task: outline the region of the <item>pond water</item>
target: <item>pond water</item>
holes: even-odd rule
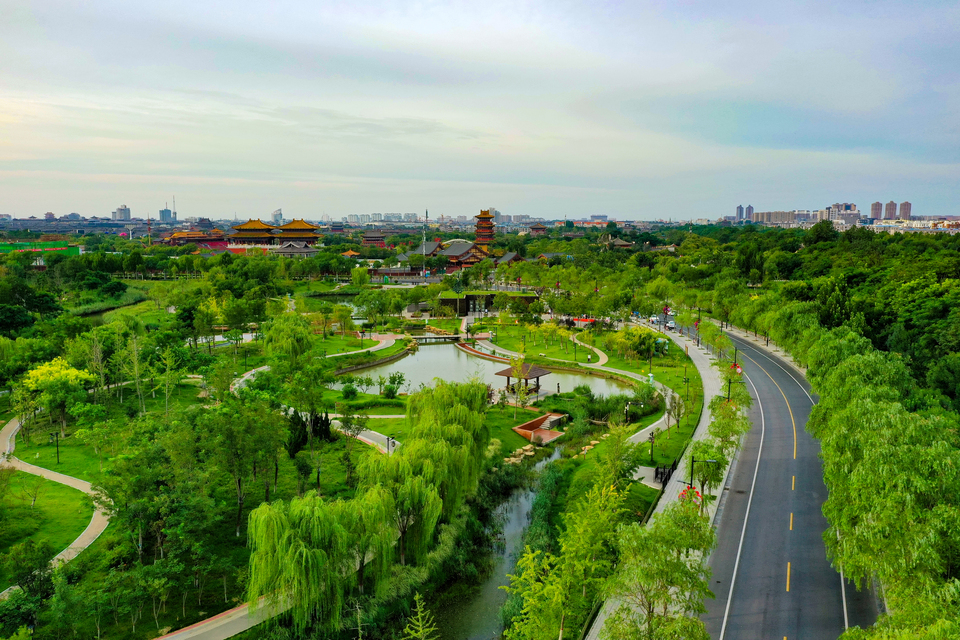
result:
[[[463,598],[452,604],[437,608],[434,613],[441,640],[493,640],[501,637],[502,630],[498,614],[499,610],[507,598],[507,593],[499,587],[510,584],[507,575],[514,572],[521,547],[523,531],[529,523],[529,516],[536,493],[532,490],[517,490],[497,511],[497,516],[503,523],[501,545],[493,560],[492,570],[475,589]],[[550,457],[540,461],[534,467],[538,470],[559,457],[560,451],[558,447]]]
[[[354,375],[386,376],[394,372],[404,373],[411,392],[416,390],[421,384],[432,386],[434,379],[438,378],[450,382],[463,382],[475,378],[496,388],[505,386],[506,378],[494,374],[510,366],[506,363],[497,362],[469,355],[451,344],[422,345],[416,353],[391,363],[361,370]],[[629,393],[629,387],[617,381],[590,375],[565,372],[553,372],[540,379],[544,389],[555,392],[559,383],[561,392],[569,392],[579,385],[588,385],[594,393],[606,396],[621,393]]]

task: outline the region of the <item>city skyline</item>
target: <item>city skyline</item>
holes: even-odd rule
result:
[[[261,217],[280,207],[295,217],[341,216],[356,212],[436,210],[450,216],[468,215],[494,201],[503,212],[551,219],[605,213],[621,220],[729,216],[727,202],[751,201],[758,211],[805,207],[838,200],[874,203],[879,192],[910,200],[924,216],[960,214],[960,137],[952,118],[960,108],[956,77],[958,9],[953,5],[836,4],[631,7],[616,4],[568,3],[323,6],[287,1],[265,13],[252,4],[27,2],[7,4],[0,34],[5,63],[0,73],[0,213],[22,217],[75,213],[105,217],[126,202],[135,216],[156,215],[171,192],[182,196],[181,216]]]

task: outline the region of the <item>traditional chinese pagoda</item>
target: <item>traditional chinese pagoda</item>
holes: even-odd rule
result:
[[[489,244],[493,242],[494,238],[494,217],[489,209],[487,210],[481,210],[480,214],[474,217],[477,221],[476,226],[476,232],[475,244],[480,245],[485,251]]]

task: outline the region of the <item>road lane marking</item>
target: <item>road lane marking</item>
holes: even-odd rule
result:
[[[744,376],[750,384],[754,391],[760,411],[761,421],[761,437],[757,455],[757,460],[753,477],[743,524],[730,586],[723,619],[719,640],[724,640],[725,632],[729,616],[732,599],[742,550],[751,506],[759,470],[765,432],[765,419],[761,400],[758,392],[750,377],[745,374]]]
[[[788,561],[787,566],[786,590],[788,593],[790,590],[790,579],[791,563],[789,562]]]
[[[793,512],[791,512],[790,517],[790,521],[789,530],[792,531],[793,529]]]
[[[797,449],[797,442],[796,425],[791,406],[783,390],[780,386],[767,371],[752,358],[746,354],[742,354],[761,369],[768,377],[778,389],[785,401],[791,420],[793,432],[793,439],[794,443],[793,448],[793,459],[796,459]]]
[[[792,476],[792,482],[791,489],[792,491],[795,490],[795,476],[796,475]]]
[[[775,358],[770,355],[765,353],[742,338],[738,338],[744,345],[752,349],[756,355],[762,356],[777,366],[787,374],[801,389],[811,402],[812,404],[816,404],[809,392],[803,386],[793,373],[778,362]],[[846,596],[844,571],[841,566],[839,573],[841,584],[841,595],[844,618],[844,628],[849,630],[849,623],[848,608]],[[744,357],[751,359],[754,363],[760,366],[755,360],[743,353]],[[792,489],[795,488],[795,475],[793,481]],[[741,348],[741,352],[745,351]]]
[[[773,357],[749,342],[746,339],[733,336],[733,338],[738,339],[746,345],[753,348],[756,354],[762,356],[783,370],[789,377],[795,381],[808,398],[812,404],[816,404],[809,392],[804,387],[797,378],[792,371],[786,368]],[[727,333],[729,338],[731,334]]]

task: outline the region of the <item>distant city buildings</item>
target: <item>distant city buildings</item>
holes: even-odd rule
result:
[[[129,208],[124,204],[119,207],[113,212],[112,217],[113,220],[131,220],[131,212]]]
[[[283,223],[283,218],[282,209],[276,209],[271,215],[271,223],[274,225],[279,225]]]
[[[744,218],[744,208],[742,205],[738,205],[736,209],[736,220],[741,222]]]
[[[885,220],[892,220],[897,218],[897,203],[893,201],[889,201],[885,206],[885,210],[883,218]]]
[[[899,219],[904,220],[911,220],[911,213],[912,205],[909,201],[905,201],[900,204],[900,208]]]
[[[754,212],[754,208],[752,205],[748,205],[745,210],[745,219],[749,220],[753,220]]]
[[[877,220],[882,219],[883,204],[878,201],[871,204],[871,209],[870,218]]]
[[[159,210],[159,218],[160,222],[172,223],[177,221],[176,212],[166,207],[163,209]]]

